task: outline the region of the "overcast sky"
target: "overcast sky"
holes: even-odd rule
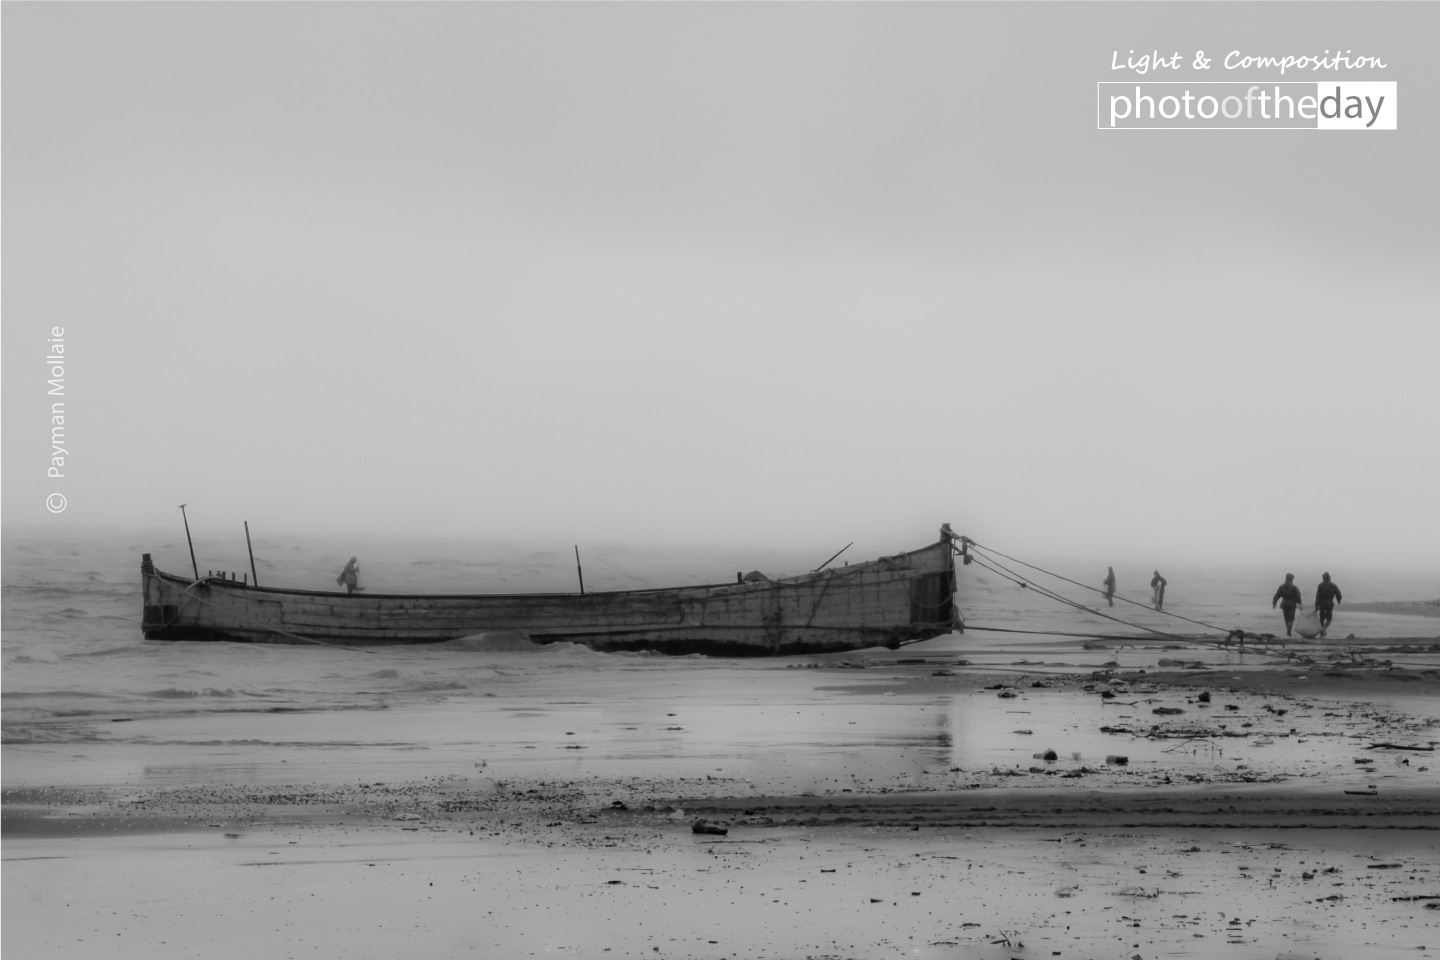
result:
[[[832,548],[857,540],[854,559],[921,545],[943,521],[1006,552],[1159,563],[1233,557],[1436,566],[1440,510],[1440,188],[1437,184],[1440,8],[1432,4],[157,4],[5,4],[3,11],[3,501],[5,526],[177,528],[183,501],[195,526],[336,537],[387,534]],[[1395,133],[1096,131],[1095,96],[1116,52],[1299,55],[1344,48],[1389,65],[1339,78],[1398,81],[1405,106]],[[51,478],[47,338],[65,328],[65,477]],[[1202,79],[1279,79],[1265,70]],[[62,515],[45,510],[53,492],[69,500]]]

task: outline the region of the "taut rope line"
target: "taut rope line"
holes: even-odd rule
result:
[[[995,574],[1020,586],[1034,589],[1040,595],[1094,615],[1149,633],[1162,638],[1187,642],[1215,643],[1217,641],[1205,641],[1197,638],[1168,633],[1151,628],[1099,612],[1038,585],[1025,580],[1012,572],[1008,574],[991,566],[979,558],[975,558],[974,562]],[[988,629],[967,624],[967,629]],[[1088,635],[1100,639],[1106,639],[1097,635]]]
[[[991,548],[979,544],[972,541],[973,546],[1050,576],[1094,592],[1104,594],[1100,589],[1071,579],[1009,556]],[[1231,632],[1221,626],[1189,618],[1161,609],[1156,612],[1187,622],[1228,633]],[[1114,598],[1146,609],[1151,609],[1150,605],[1115,595]]]

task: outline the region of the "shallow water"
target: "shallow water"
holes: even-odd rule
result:
[[[842,789],[868,783],[919,783],[939,770],[1020,763],[1048,747],[1091,764],[1129,739],[1097,734],[1087,708],[1031,691],[1022,703],[972,695],[887,697],[884,691],[855,692],[885,679],[887,669],[922,677],[928,669],[896,661],[922,659],[939,665],[962,658],[997,678],[1090,672],[1108,664],[1154,671],[1166,660],[1199,660],[1243,672],[1272,659],[1259,653],[1175,645],[1137,632],[1133,643],[1086,651],[1071,637],[979,632],[939,638],[898,651],[872,650],[846,656],[749,661],[606,654],[567,644],[540,647],[514,637],[473,638],[439,645],[369,649],[143,641],[139,633],[139,544],[121,539],[52,544],[7,536],[4,543],[4,783],[60,783],[294,779],[297,767],[309,778],[339,780],[485,769],[492,778],[516,771],[599,774],[618,765],[808,789]],[[460,580],[553,590],[564,556],[513,550],[506,556],[404,556],[363,566],[393,589],[453,589]],[[1120,631],[1118,624],[1044,600],[972,566],[960,569],[962,606],[970,623],[1042,631]],[[1197,619],[1261,628],[1276,615],[1268,609],[1269,587],[1244,571],[1171,572],[1170,605]],[[300,542],[266,545],[265,579],[315,586],[342,557]],[[641,558],[619,551],[598,559],[596,577],[609,586],[638,586],[641,570],[652,584],[699,578],[709,570],[677,564],[670,574],[646,567]],[[1384,577],[1371,587],[1356,577],[1345,588],[1364,600],[1417,599],[1431,586],[1426,578]],[[1436,632],[1440,620],[1367,614],[1336,621],[1347,631]],[[1292,752],[1296,763],[1337,763],[1331,741],[1315,740]],[[1406,694],[1390,698],[1391,706],[1434,716],[1440,700]],[[838,664],[867,661],[870,671],[791,671],[796,663]],[[1139,763],[1169,744],[1123,743]],[[1387,654],[1420,665],[1440,665],[1440,653]],[[1123,614],[1147,625],[1164,621],[1155,611],[1127,607]],[[171,545],[155,548],[161,565],[185,557]],[[1223,745],[1211,752],[1234,765],[1234,749]],[[1115,723],[1138,724],[1106,706]]]
[[[1066,783],[1085,797],[1133,795],[1193,775],[1204,801],[1283,780],[1302,791],[1432,786],[1428,757],[1367,750],[1371,740],[1433,737],[1440,699],[1405,687],[1358,707],[1311,696],[1215,691],[1207,708],[1190,692],[1132,684],[1109,702],[1080,690],[1030,686],[1114,664],[1126,670],[1178,669],[1161,661],[1200,661],[1240,677],[1274,661],[1271,655],[1147,639],[1086,651],[1074,637],[971,632],[892,651],[787,660],[725,660],[601,654],[573,645],[536,646],[512,637],[473,638],[442,645],[364,650],[218,643],[150,643],[139,638],[138,546],[118,543],[47,547],[5,539],[3,786],[111,786],[122,795],[80,834],[6,835],[5,943],[31,957],[113,957],[120,946],[153,957],[292,955],[361,957],[553,954],[573,956],[902,956],[965,960],[1060,954],[1064,956],[1390,957],[1435,955],[1433,913],[1394,896],[1433,893],[1437,852],[1432,830],[1112,830],[967,829],[918,829],[901,825],[739,828],[723,842],[691,836],[681,813],[628,824],[593,820],[619,786],[633,805],[686,798],[780,796],[945,792],[981,788],[985,803],[1027,789],[1048,810]],[[252,785],[337,785],[342,807],[378,783],[521,796],[548,783],[595,783],[585,819],[528,816],[519,800],[504,821],[385,822],[282,805],[274,816],[229,802]],[[964,579],[970,623],[1058,632],[1119,631],[1107,620],[1041,604],[1032,592]],[[1185,595],[1172,572],[1172,603],[1207,621],[1233,617],[1252,631],[1277,618],[1240,573]],[[139,833],[125,815],[172,792],[217,798]],[[552,561],[524,557],[513,570],[483,559],[442,570],[496,579],[554,574]],[[330,556],[290,550],[287,582],[322,581]],[[1371,615],[1379,636],[1434,634],[1436,621]],[[1247,738],[1151,738],[1148,731],[1225,723]],[[438,571],[420,557],[379,571],[426,590]],[[80,822],[61,792],[42,816]],[[1367,862],[1383,855],[1405,869],[1371,874]],[[1029,772],[1101,770],[1072,781]],[[1369,629],[1360,616],[1341,621],[1347,631]],[[1126,754],[1127,766],[1106,766],[1107,754]],[[1332,864],[1340,874],[1304,877]]]

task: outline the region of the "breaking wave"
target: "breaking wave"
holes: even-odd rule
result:
[[[438,644],[439,648],[450,651],[523,653],[540,652],[546,649],[546,645],[534,643],[520,633],[509,631],[477,634]]]
[[[228,688],[224,689],[208,688],[197,690],[188,690],[173,688],[165,688],[160,690],[146,691],[138,695],[158,699],[183,699],[203,697],[233,697],[239,694],[257,696],[257,694],[248,694],[244,691],[238,691]]]

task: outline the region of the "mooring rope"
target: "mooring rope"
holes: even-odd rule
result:
[[[1023,587],[1033,589],[1042,596],[1097,616],[1164,638],[1225,648],[1229,648],[1238,633],[1240,640],[1239,649],[1243,651],[1245,642],[1286,645],[1286,640],[1276,637],[1269,638],[1234,630],[1163,610],[1155,611],[1176,619],[1225,633],[1226,639],[1216,640],[1167,633],[1100,612],[1040,585],[989,556],[983,559],[972,551],[972,561],[1004,579]],[[967,630],[1075,637],[1102,640],[1141,639],[1110,635],[1053,631],[1034,631],[966,624]],[[1063,581],[1103,595],[1104,591],[1018,559],[970,540],[970,547],[998,556]],[[1354,647],[1336,639],[1307,645],[1304,650],[1319,652],[1326,649],[1345,649],[1354,654]],[[1121,597],[1115,598],[1149,610],[1149,605]],[[1424,664],[1394,664],[1398,666],[1428,666]],[[1286,651],[1287,663],[1291,652]],[[1266,652],[1270,657],[1277,654]]]
[[[976,630],[983,632],[996,632],[1044,636],[1058,636],[1100,640],[1132,641],[1148,638],[1127,634],[1101,634],[1090,632],[1083,633],[1052,630],[1030,630],[1026,629],[978,626],[966,623],[966,631]],[[1183,637],[1177,637],[1188,642],[1193,642],[1195,638]]]
[[[971,541],[971,545],[1021,565],[1088,590],[1105,595],[1105,591],[1099,589],[1010,556],[992,548]],[[1232,632],[1225,627],[1193,619],[1158,608],[1155,612],[1211,629],[1227,633]],[[1150,605],[1116,595],[1111,595],[1114,599],[1147,609],[1153,609]]]
[[[1012,572],[1003,572],[975,556],[974,562],[993,573],[1022,587],[1031,588],[1041,595],[1080,610],[1163,638],[1188,642],[1214,643],[1217,641],[1206,641],[1198,638],[1168,633],[1102,613],[1022,578]],[[981,627],[970,627],[966,628],[985,629]],[[1104,639],[1097,635],[1095,639]]]

